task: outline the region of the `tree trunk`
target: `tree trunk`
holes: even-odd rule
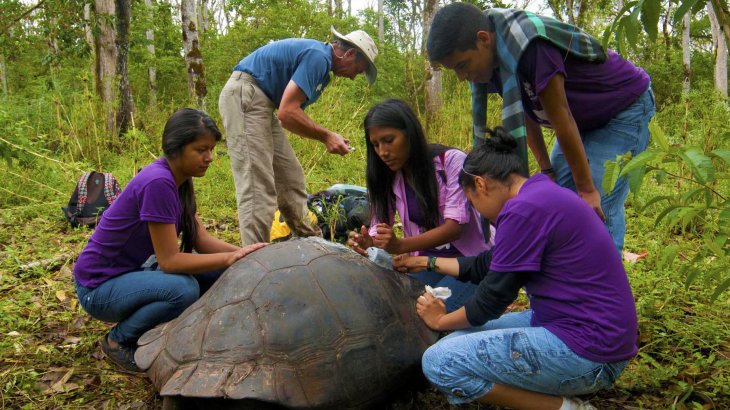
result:
[[[712,6],[719,24],[723,33],[725,37],[726,43],[730,43],[730,17],[727,9],[723,8],[723,3],[719,0],[709,0]]]
[[[154,42],[154,31],[153,27],[154,21],[154,8],[151,0],[145,0],[145,5],[147,9],[149,21],[148,22],[149,25],[146,31],[147,49],[150,55],[150,63],[148,67],[149,95],[149,103],[152,107],[157,104],[157,94],[156,71],[156,56]]]
[[[121,138],[132,125],[133,117],[134,107],[128,73],[129,38],[131,19],[131,0],[116,0],[117,28],[117,58],[116,73],[118,81],[120,100],[119,109],[117,113],[118,134]]]
[[[383,0],[378,0],[378,35],[380,45],[384,44],[384,19]]]
[[[7,67],[4,53],[0,53],[0,83],[2,83],[3,94],[6,98],[8,95],[7,72]]]
[[[667,7],[665,17],[663,23],[663,32],[665,44],[665,50],[669,50],[671,46],[671,41],[669,29],[669,21],[671,18],[671,13],[670,15],[672,1],[667,2]]]
[[[690,90],[691,61],[690,26],[691,18],[689,10],[683,18],[682,40],[683,60],[683,93],[687,94]]]
[[[199,108],[204,110],[204,98],[207,93],[207,87],[204,74],[204,68],[202,54],[199,47],[199,41],[196,23],[197,19],[196,14],[195,0],[183,0],[181,4],[182,28],[183,41],[186,65],[188,74],[188,86],[191,97],[194,97]]]
[[[715,53],[715,65],[714,82],[716,90],[726,97],[728,96],[728,85],[727,64],[728,54],[727,43],[723,34],[719,23],[717,17],[711,4],[708,3],[706,7],[711,24],[713,42],[713,46]]]
[[[348,0],[348,14],[347,12],[348,17],[351,17],[352,15],[352,0]]]
[[[84,3],[84,9],[83,14],[85,23],[84,26],[84,31],[85,39],[93,54],[95,51],[95,45],[92,27],[91,18],[91,3]]]
[[[57,32],[58,22],[56,16],[51,16],[49,20],[49,32],[46,41],[50,57],[50,62],[49,66],[52,74],[55,74],[58,70],[60,68],[58,58],[59,50],[57,36]]]
[[[335,16],[340,18],[344,17],[344,11],[343,4],[342,0],[334,0],[334,6]]]
[[[209,29],[209,15],[208,0],[200,0],[199,11],[199,24],[203,33],[207,32]]]
[[[441,110],[442,106],[442,83],[441,70],[435,69],[430,65],[426,58],[426,71],[425,98],[426,117],[430,124]],[[426,0],[423,18],[423,39],[427,38],[434,16],[439,9],[438,0]],[[422,54],[426,51],[422,49]]]
[[[553,14],[556,19],[562,22],[564,21],[564,17],[562,16],[561,11],[560,2],[559,2],[555,0],[547,0],[547,3]]]
[[[115,124],[114,111],[115,91],[114,82],[116,70],[117,52],[116,46],[115,31],[113,23],[116,15],[115,4],[115,0],[94,0],[96,15],[95,45],[96,55],[95,67],[96,77],[96,90],[104,105],[106,112],[106,130],[112,135],[114,135]]]
[[[583,27],[585,26],[584,21],[586,14],[586,9],[587,11],[589,5],[589,1],[585,0],[579,0],[578,13],[577,11],[576,21],[576,25],[579,27]]]

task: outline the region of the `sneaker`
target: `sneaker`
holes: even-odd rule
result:
[[[581,399],[573,397],[574,398],[563,397],[563,404],[560,409],[579,410],[596,410],[598,409],[586,401],[582,401]]]
[[[101,341],[102,350],[108,359],[124,369],[124,370],[136,373],[143,373],[143,370],[138,367],[134,359],[135,347],[125,346],[121,344],[115,348],[111,347],[108,342],[108,334],[103,337]]]

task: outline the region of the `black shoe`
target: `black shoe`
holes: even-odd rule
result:
[[[115,348],[111,347],[108,342],[108,334],[103,337],[101,341],[102,350],[108,359],[110,360],[127,371],[138,373],[143,373],[144,371],[138,367],[134,359],[135,347],[125,346],[121,344]]]

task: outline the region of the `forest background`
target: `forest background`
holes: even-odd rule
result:
[[[73,290],[71,267],[92,230],[71,228],[61,213],[80,174],[88,170],[112,172],[124,186],[136,171],[159,156],[162,126],[173,110],[186,106],[203,108],[220,124],[216,98],[236,63],[253,50],[273,40],[296,36],[331,41],[330,25],[345,33],[362,27],[378,42],[378,81],[370,87],[361,76],[353,81],[335,77],[319,102],[306,110],[312,118],[349,139],[357,149],[345,157],[327,154],[320,142],[289,136],[306,174],[309,193],[337,183],[364,184],[365,152],[362,119],[371,105],[389,96],[405,99],[418,111],[431,141],[471,149],[470,100],[467,84],[458,82],[452,73],[432,69],[424,58],[423,39],[434,11],[450,1],[424,0],[372,0],[369,7],[353,10],[349,0],[0,0],[0,158],[5,163],[0,182],[0,408],[156,408],[161,401],[145,378],[116,373],[101,357],[98,341],[107,325],[90,319],[79,306]],[[728,10],[726,0],[551,0],[509,2],[473,1],[481,7],[526,7],[581,26],[651,74],[658,106],[649,150],[635,158],[623,157],[607,169],[606,190],[619,175],[629,176],[633,192],[627,203],[626,265],[640,319],[640,352],[612,389],[587,398],[600,408],[730,408],[730,286],[729,121],[727,83]],[[216,159],[205,178],[195,181],[200,211],[208,228],[227,241],[238,241],[234,188],[224,142],[216,147]],[[391,409],[452,409],[440,395],[425,387],[395,398]],[[490,104],[488,125],[499,125],[501,104],[495,98]]]

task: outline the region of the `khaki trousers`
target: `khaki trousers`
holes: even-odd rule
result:
[[[226,134],[226,139],[235,185],[239,226],[242,246],[258,242],[269,242],[271,225],[277,206],[294,236],[321,236],[321,229],[307,221],[307,195],[303,170],[274,112],[276,107],[258,86],[255,79],[247,73],[234,71],[219,96],[219,108]]]

